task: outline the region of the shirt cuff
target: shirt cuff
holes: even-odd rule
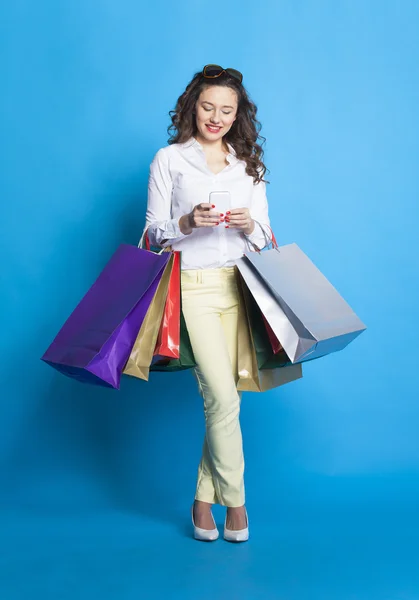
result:
[[[189,235],[182,232],[179,225],[179,221],[181,217],[178,217],[170,220],[150,225],[148,229],[148,234],[151,245],[156,246],[165,247],[170,245],[174,242],[182,240]]]

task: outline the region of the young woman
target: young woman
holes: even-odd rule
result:
[[[257,143],[259,136],[256,106],[250,99],[242,83],[242,74],[233,69],[224,69],[217,65],[206,65],[201,72],[196,73],[177,102],[175,110],[170,112],[172,123],[167,130],[173,132],[168,145],[158,150],[150,165],[146,227],[151,245],[181,251],[181,286],[183,311],[197,365],[195,373],[203,400],[206,428],[201,460],[199,464],[195,500],[191,510],[195,539],[217,540],[219,533],[211,513],[211,505],[217,503],[227,507],[223,538],[232,541],[246,541],[249,536],[247,513],[245,505],[243,444],[239,416],[242,393],[237,391],[237,335],[239,297],[235,261],[246,251],[264,248],[271,240],[262,147]],[[229,191],[231,200],[229,210],[222,212],[208,200],[211,191]]]

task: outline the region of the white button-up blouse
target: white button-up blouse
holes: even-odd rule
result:
[[[246,251],[255,251],[255,247],[249,241],[262,250],[271,240],[271,233],[265,182],[254,184],[252,177],[245,172],[246,161],[238,159],[232,145],[228,144],[229,152],[227,156],[228,165],[216,175],[209,169],[203,147],[193,136],[186,142],[168,145],[158,150],[150,164],[148,187],[148,198],[145,228],[152,246],[166,247],[170,245],[173,250],[181,251],[181,269],[200,269],[233,266],[236,260]],[[255,221],[255,229],[250,235],[234,228],[226,228],[222,221],[219,226],[194,228],[191,234],[182,233],[179,226],[180,217],[191,212],[196,205],[202,202],[209,202],[210,191],[230,191],[232,208],[248,207],[251,216]]]

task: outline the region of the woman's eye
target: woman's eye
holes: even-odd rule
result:
[[[204,110],[207,112],[211,111],[213,109],[207,108],[204,107]],[[224,115],[225,114],[227,115],[231,114],[231,111],[228,112],[222,111]]]

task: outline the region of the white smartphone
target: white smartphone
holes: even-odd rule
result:
[[[226,214],[227,210],[230,210],[231,206],[231,196],[229,191],[214,191],[209,193],[209,202],[215,206],[214,210],[220,213]]]

